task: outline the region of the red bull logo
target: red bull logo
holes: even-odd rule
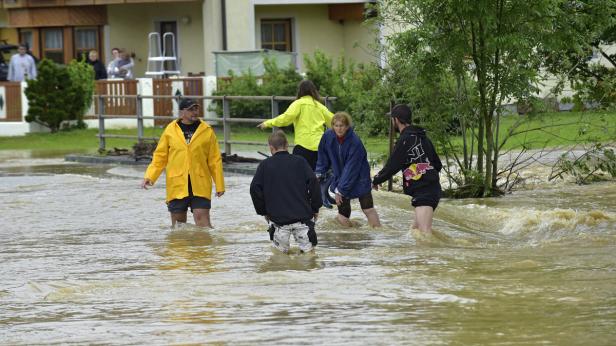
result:
[[[404,170],[403,174],[405,182],[410,182],[410,180],[419,180],[422,176],[424,174],[429,170],[434,169],[434,167],[430,165],[429,161],[428,163],[415,163],[411,164],[408,168]]]

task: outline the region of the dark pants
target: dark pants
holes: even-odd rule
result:
[[[301,156],[301,157],[305,158],[308,163],[314,172],[316,168],[318,153],[319,152],[315,151],[309,150],[299,145],[295,145],[295,146],[292,153],[295,155]]]
[[[374,207],[373,198],[370,191],[368,193],[360,197],[359,198],[360,206],[362,210],[370,209]],[[343,197],[341,205],[338,206],[338,213],[350,219],[351,211],[350,199],[345,198]]]

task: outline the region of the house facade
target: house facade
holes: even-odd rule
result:
[[[0,40],[15,44],[19,42],[27,43],[36,57],[51,59],[59,63],[66,63],[92,49],[98,50],[102,61],[109,62],[111,48],[123,48],[134,55],[136,77],[145,77],[148,59],[148,34],[152,32],[164,33],[171,32],[176,36],[176,48],[181,76],[196,75],[215,76],[215,51],[244,51],[262,49],[269,49],[296,53],[298,70],[303,70],[303,54],[311,54],[317,49],[335,57],[343,55],[359,62],[376,61],[370,49],[376,38],[375,28],[364,22],[366,1],[289,0],[285,1],[263,0],[198,0],[194,1],[156,0],[3,0],[0,9]]]
[[[262,0],[0,0],[0,40],[10,44],[27,43],[34,57],[50,59],[58,63],[65,64],[91,50],[97,50],[103,63],[111,61],[111,48],[121,48],[132,54],[135,64],[133,81],[111,80],[96,82],[96,93],[118,97],[106,99],[104,107],[94,105],[85,118],[90,127],[98,127],[94,114],[102,108],[107,115],[134,115],[137,110],[136,103],[124,95],[164,96],[177,95],[210,95],[216,87],[217,75],[215,52],[254,51],[264,49],[286,52],[296,56],[296,67],[303,73],[303,56],[319,50],[335,58],[343,55],[357,62],[377,61],[370,48],[378,36],[374,26],[365,21],[367,1],[341,0],[290,0],[284,1]],[[43,130],[37,124],[24,122],[29,103],[23,92],[26,83],[0,82],[0,135],[19,135]],[[174,33],[179,76],[175,79],[152,78],[148,75],[149,35],[154,32],[160,35],[169,32]],[[177,113],[177,104],[170,99],[150,99],[143,100],[140,108],[144,116],[158,116],[171,117]],[[115,119],[108,122],[119,127],[135,127],[135,121]],[[146,121],[146,125],[160,125],[165,122]],[[204,101],[205,110],[210,101]]]

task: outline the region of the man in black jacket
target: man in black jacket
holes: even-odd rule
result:
[[[411,109],[406,105],[400,104],[395,106],[390,114],[395,127],[401,133],[392,154],[383,168],[373,179],[373,188],[377,190],[380,184],[389,179],[399,171],[403,172],[403,187],[405,194],[412,196],[412,205],[415,209],[415,221],[413,227],[425,232],[431,232],[433,216],[434,211],[437,207],[441,196],[441,189],[439,175],[442,165],[432,143],[426,135],[426,131],[422,128],[411,125],[412,116]]]
[[[274,247],[286,254],[290,247],[289,240],[292,233],[302,252],[307,252],[313,249],[317,244],[317,239],[314,224],[318,216],[319,209],[322,205],[321,194],[319,184],[312,169],[303,157],[288,154],[288,142],[283,131],[275,131],[268,139],[269,146],[272,156],[260,163],[251,183],[250,193],[257,214],[263,215],[270,225],[270,238]]]

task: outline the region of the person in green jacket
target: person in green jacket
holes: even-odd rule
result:
[[[316,167],[318,148],[321,139],[326,127],[330,128],[333,115],[320,101],[320,96],[314,83],[309,80],[304,80],[298,84],[297,98],[287,109],[284,113],[272,119],[260,123],[257,127],[262,129],[274,127],[284,127],[293,124],[295,133],[295,146],[292,153],[304,157],[314,171]]]

